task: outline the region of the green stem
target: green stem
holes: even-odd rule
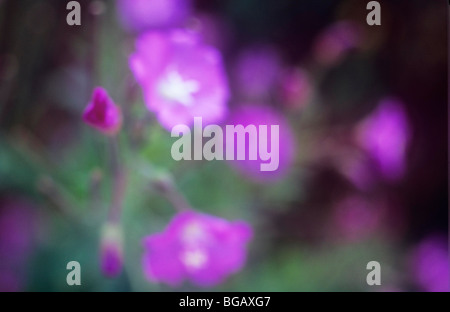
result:
[[[169,201],[176,210],[180,212],[190,210],[192,210],[192,208],[186,199],[176,188],[173,184],[174,183],[159,183],[157,182],[154,184],[156,188],[160,193],[162,195]]]
[[[108,220],[111,222],[118,223],[120,219],[122,211],[123,203],[126,187],[126,176],[124,167],[122,165],[119,153],[119,148],[117,138],[116,136],[110,139],[110,144],[112,160],[113,184],[113,188],[112,201],[109,212]]]
[[[190,210],[194,210],[189,203],[179,190],[176,187],[173,178],[170,174],[166,172],[162,172],[151,165],[141,163],[141,165],[139,168],[139,172],[144,175],[144,177],[150,180],[151,185],[157,192],[168,200],[176,210],[180,212]]]

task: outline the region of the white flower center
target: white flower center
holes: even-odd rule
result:
[[[207,263],[208,257],[206,253],[202,250],[198,249],[194,250],[190,250],[186,251],[181,255],[181,259],[184,264],[188,270],[197,270],[202,268]]]
[[[158,90],[161,96],[163,96],[165,99],[179,103],[185,106],[191,106],[194,102],[194,93],[198,92],[200,87],[198,81],[194,80],[184,80],[179,73],[175,70],[169,70],[165,76],[161,80],[158,86]]]

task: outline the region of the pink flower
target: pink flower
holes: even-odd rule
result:
[[[122,122],[122,116],[120,108],[117,106],[115,104],[109,96],[106,90],[101,87],[98,87],[94,89],[91,101],[85,109],[83,113],[83,120],[88,124],[92,126],[102,132],[109,135],[113,135],[117,133],[120,129]]]
[[[138,32],[153,28],[164,28],[176,26],[180,26],[187,18],[191,10],[191,0],[117,0],[117,9],[120,21],[126,29],[134,32]]]
[[[101,259],[101,269],[104,275],[108,277],[114,277],[120,274],[122,270],[123,264],[122,238],[122,234],[121,230],[119,226],[114,224],[106,224],[103,229],[102,233],[101,248],[100,261]]]
[[[379,106],[361,125],[359,135],[359,139],[363,147],[368,151],[375,161],[384,177],[393,180],[400,178],[403,174],[405,169],[405,157],[410,137],[410,131],[407,117],[404,111],[403,106],[400,102],[392,99],[386,99],[381,102]]]
[[[239,270],[243,267],[246,257],[246,246],[252,236],[252,231],[248,224],[242,221],[230,222],[220,218],[191,211],[180,213],[171,221],[164,232],[151,235],[144,239],[145,253],[143,259],[144,272],[149,279],[156,282],[163,282],[175,286],[180,284],[185,278],[200,286],[212,286],[221,282],[230,274]]]
[[[194,117],[202,117],[205,124],[221,121],[227,110],[226,106],[229,95],[227,80],[219,51],[200,42],[199,37],[187,31],[181,30],[174,30],[169,32],[148,32],[142,35],[137,39],[136,50],[130,57],[130,66],[138,82],[143,89],[145,102],[149,110],[155,112],[161,125],[170,131],[174,126],[179,124],[192,125]]]

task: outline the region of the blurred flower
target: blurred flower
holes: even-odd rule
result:
[[[407,117],[404,111],[403,106],[400,102],[392,99],[384,99],[379,105],[377,109],[361,124],[358,135],[360,143],[371,155],[375,160],[382,174],[389,179],[398,179],[403,175],[405,168],[405,155],[410,137],[410,131]]]
[[[267,97],[274,88],[277,82],[279,81],[281,72],[281,61],[277,52],[269,47],[252,47],[242,52],[239,56],[234,70],[235,86],[238,92],[244,97],[251,99],[263,99]]]
[[[349,241],[357,241],[365,238],[376,230],[380,225],[383,212],[382,207],[370,203],[362,198],[355,196],[347,198],[337,204],[335,208],[334,219],[340,236]]]
[[[283,75],[281,81],[281,97],[286,106],[293,109],[303,109],[310,97],[312,92],[312,88],[311,83],[307,74],[304,70],[299,68],[287,70]]]
[[[257,182],[272,182],[281,179],[287,174],[294,157],[295,147],[295,141],[290,127],[286,119],[279,113],[270,107],[256,104],[244,104],[231,113],[230,117],[227,121],[227,125],[241,125],[245,127],[253,124],[256,128],[257,138],[246,134],[245,143],[245,155],[247,155],[245,160],[233,160],[229,162],[232,166],[249,178]],[[248,155],[251,147],[258,146],[260,138],[259,125],[267,125],[267,141],[268,151],[275,152],[271,144],[271,125],[279,125],[278,154],[278,168],[273,171],[261,171],[261,164],[270,162],[261,159],[259,152],[255,160],[250,160]],[[234,141],[234,152],[238,150],[236,138]],[[230,139],[226,138],[227,144],[226,149],[233,148],[228,146]]]
[[[24,273],[28,258],[32,250],[37,227],[36,220],[36,215],[31,205],[23,200],[15,198],[5,198],[0,200],[0,292],[9,291],[22,291],[24,287],[25,277]]]
[[[174,126],[179,124],[192,125],[194,117],[202,117],[205,124],[221,121],[227,110],[226,106],[229,95],[228,85],[220,53],[215,48],[205,45],[200,41],[198,36],[190,32],[182,30],[175,30],[168,32],[148,32],[137,38],[136,51],[130,58],[130,66],[137,80],[143,89],[145,101],[148,109],[156,113],[160,123],[170,131]]]
[[[450,292],[448,241],[444,236],[430,236],[420,242],[412,254],[411,260],[413,273],[415,278],[415,280],[422,289],[429,292]]]
[[[108,277],[113,277],[118,275],[122,270],[123,265],[122,236],[122,232],[120,226],[116,224],[108,223],[103,227],[101,241],[101,269],[104,275]]]
[[[105,134],[112,135],[116,134],[120,129],[122,122],[122,116],[120,108],[117,106],[115,104],[109,96],[106,90],[101,87],[98,87],[94,89],[91,101],[85,109],[83,113],[83,120],[88,124],[94,127]]]
[[[157,282],[164,282],[174,286],[180,284],[185,278],[200,286],[212,286],[221,282],[230,274],[239,270],[243,267],[246,256],[246,246],[252,236],[252,231],[249,225],[242,221],[230,222],[220,218],[191,211],[178,213],[169,224],[164,232],[151,235],[144,239],[145,253],[143,259],[144,272],[150,280]]]
[[[314,52],[316,60],[325,65],[330,65],[335,64],[343,58],[348,51],[359,46],[361,42],[361,31],[356,23],[348,21],[339,21],[324,30],[318,37],[314,45]]]
[[[191,0],[117,0],[117,9],[120,21],[127,30],[135,32],[139,32],[154,28],[165,28],[179,26],[184,22],[189,15],[191,10]]]

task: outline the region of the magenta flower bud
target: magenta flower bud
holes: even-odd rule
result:
[[[103,274],[108,277],[114,277],[120,274],[122,270],[123,264],[122,232],[120,227],[116,224],[108,223],[103,227],[101,241],[101,269]]]
[[[183,280],[187,279],[200,286],[212,286],[222,282],[227,276],[241,269],[245,263],[246,255],[246,246],[252,236],[252,231],[249,225],[242,221],[231,222],[217,217],[190,211],[186,211],[176,215],[163,232],[151,235],[144,239],[144,246],[145,250],[143,261],[144,273],[149,280],[156,282],[162,282],[174,286],[180,285]]]
[[[110,135],[114,135],[120,130],[122,122],[122,114],[120,109],[113,101],[109,96],[106,90],[102,87],[98,87],[94,89],[93,94],[91,100],[85,109],[83,113],[83,120],[88,124],[97,129],[105,134]]]
[[[227,112],[227,103],[229,96],[228,84],[221,55],[217,49],[203,43],[197,34],[183,30],[173,30],[167,32],[153,31],[142,34],[137,40],[135,53],[131,54],[129,62],[131,69],[136,79],[143,89],[144,99],[148,109],[156,114],[161,125],[169,131],[176,125],[183,124],[188,126],[192,125],[195,117],[202,117],[204,124],[208,124],[220,121]]]

